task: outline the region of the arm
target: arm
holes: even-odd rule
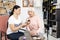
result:
[[[28,27],[26,27],[29,32],[30,32],[29,25],[26,26]]]
[[[29,28],[30,24],[29,26],[30,22],[29,20],[28,22],[29,18],[28,19],[27,17],[26,22],[27,26],[26,24],[27,27],[26,27],[29,32],[30,30]]]
[[[42,18],[41,20],[38,16],[38,20],[37,18],[38,22],[39,30],[38,28],[37,33],[44,33],[44,23]]]
[[[23,24],[17,27],[14,26],[14,24],[10,24],[10,27],[13,32],[17,31],[24,27],[26,24]]]
[[[13,32],[17,31],[22,28],[22,25],[21,25],[17,27],[14,26],[14,24],[11,24],[9,25],[11,29]]]

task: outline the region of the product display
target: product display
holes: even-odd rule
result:
[[[0,7],[3,7],[3,2],[0,2]]]
[[[0,14],[7,14],[7,12],[6,8],[0,8]]]
[[[9,2],[9,4],[7,5],[9,9],[12,9],[15,4],[15,2]]]
[[[44,21],[45,19],[49,21],[43,22],[46,24],[44,25],[48,25],[49,28],[53,28],[51,29],[52,31],[50,35],[54,36],[52,37],[60,38],[60,18],[59,20],[60,16],[60,9],[58,9],[56,8],[57,4],[57,0],[48,0],[50,1],[45,1],[43,4],[44,8],[43,6],[44,16]],[[45,23],[48,22],[48,24]],[[46,27],[48,26],[44,26]],[[54,4],[55,4],[55,5],[54,6]]]
[[[3,7],[1,8],[0,9],[1,9],[0,12],[1,10],[0,14],[4,14],[8,12],[5,11],[12,10],[13,6],[16,4],[15,0],[2,0],[0,3],[0,7]],[[5,8],[7,9],[4,9]]]
[[[3,1],[1,0],[0,0],[1,3]]]

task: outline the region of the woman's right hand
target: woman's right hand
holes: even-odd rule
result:
[[[21,27],[22,28],[23,28],[28,24],[25,23],[20,25]]]

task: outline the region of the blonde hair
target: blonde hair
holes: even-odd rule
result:
[[[28,11],[34,12],[35,11],[34,8],[29,8]]]

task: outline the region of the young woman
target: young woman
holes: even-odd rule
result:
[[[19,30],[25,26],[27,24],[21,24],[21,18],[19,17],[21,9],[20,6],[16,5],[13,7],[12,13],[11,11],[10,17],[8,21],[8,25],[7,34],[8,38],[12,40],[18,40],[20,36],[23,36],[25,34],[23,32],[19,32]]]

